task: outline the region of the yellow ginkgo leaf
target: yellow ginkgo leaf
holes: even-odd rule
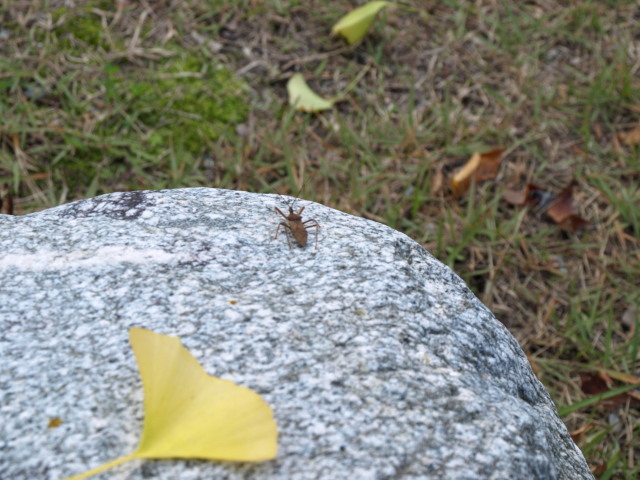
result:
[[[378,12],[383,8],[391,4],[391,2],[381,1],[374,1],[366,4],[353,10],[343,17],[332,27],[332,35],[342,35],[352,45],[360,41],[365,35]]]
[[[289,80],[287,84],[287,89],[289,97],[289,103],[298,110],[310,112],[316,112],[329,109],[333,107],[335,100],[327,100],[319,96],[311,90],[300,73],[295,73]]]
[[[471,183],[472,177],[478,183],[495,178],[498,172],[503,153],[505,149],[501,147],[490,151],[482,153],[478,152],[474,153],[464,166],[453,176],[450,183],[454,196],[459,196],[467,191]]]
[[[130,329],[130,339],[138,364],[143,385],[145,418],[141,440],[137,451],[67,480],[79,480],[103,471],[116,465],[137,458],[192,458],[234,461],[262,461],[274,458],[277,454],[277,429],[272,410],[258,394],[245,387],[239,386],[230,381],[209,376],[197,361],[177,338],[134,327]]]
[[[178,338],[162,335],[140,328],[131,328],[130,339],[139,367],[144,389],[145,420],[141,440],[137,452],[139,457],[154,458],[195,458],[238,461],[259,461],[275,458],[277,451],[277,430],[271,409],[258,394],[245,387],[239,386],[230,381],[209,376],[187,349],[182,346]]]

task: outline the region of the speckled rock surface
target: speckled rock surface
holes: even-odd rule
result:
[[[61,479],[135,450],[142,423],[142,388],[128,340],[128,328],[135,325],[178,336],[209,373],[255,389],[273,407],[280,430],[278,459],[260,464],[219,464],[202,461],[138,461],[122,465],[96,478],[107,479],[410,479],[590,479],[592,475],[515,340],[455,274],[406,236],[383,225],[301,200],[306,218],[315,218],[322,225],[316,251],[312,231],[308,247],[289,250],[284,236],[272,239],[280,219],[273,206],[285,207],[277,196],[211,189],[110,194],[21,217],[0,216],[0,478],[16,480]],[[48,426],[55,417],[62,421],[56,429]]]

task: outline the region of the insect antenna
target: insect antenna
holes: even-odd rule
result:
[[[300,198],[299,196],[302,191],[304,187],[304,182],[294,197],[294,199],[291,205],[290,206],[291,209],[293,210],[296,203]]]
[[[279,197],[280,201],[290,209],[293,210],[296,203],[300,198],[299,197],[299,196],[302,191],[304,187],[304,183],[303,183],[300,188],[297,192],[293,197],[293,200],[291,200],[287,201],[284,196],[281,195],[278,191],[278,190],[273,187],[271,187],[278,197]]]

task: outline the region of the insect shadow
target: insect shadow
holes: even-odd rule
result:
[[[294,211],[294,206],[298,199],[297,198],[291,203],[287,202],[283,197],[278,194],[279,198],[288,206],[288,214],[283,213],[277,206],[274,210],[287,220],[287,222],[280,222],[276,230],[274,238],[277,239],[281,226],[285,231],[289,248],[291,251],[291,241],[289,236],[289,232],[301,248],[307,246],[308,234],[307,229],[316,228],[315,237],[315,248],[317,251],[318,235],[320,224],[314,219],[309,219],[303,222],[302,213],[306,207],[302,206],[298,211]]]

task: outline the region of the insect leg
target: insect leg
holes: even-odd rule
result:
[[[280,222],[276,230],[276,233],[274,237],[275,240],[278,236],[279,230],[281,226],[284,227],[288,228],[291,232],[291,228],[287,223],[283,222]],[[287,239],[289,248],[290,251],[291,249],[291,245],[290,241],[289,236],[285,230],[285,235]]]
[[[315,243],[315,247],[317,251],[317,249],[318,235],[320,226],[316,219],[310,219],[301,223],[303,223],[303,224],[305,229],[316,228]],[[311,225],[304,225],[305,224],[309,223],[312,222],[314,223]]]

